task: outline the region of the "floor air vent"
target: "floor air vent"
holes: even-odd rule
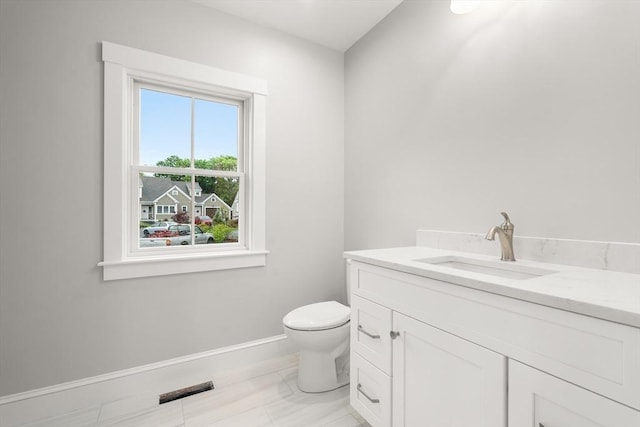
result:
[[[215,389],[212,381],[207,382],[191,386],[173,391],[162,394],[159,397],[159,404],[163,404],[203,392]]]

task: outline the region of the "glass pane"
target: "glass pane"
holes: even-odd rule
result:
[[[191,156],[191,98],[147,89],[140,89],[140,165],[156,166],[189,167]]]
[[[158,175],[142,175],[139,181],[140,185],[138,211],[140,216],[139,247],[144,248],[191,245],[192,199],[197,200],[191,187],[191,177],[184,175]]]
[[[238,233],[240,217],[240,207],[238,202],[239,178],[195,176],[195,187],[191,188],[191,177],[187,175],[142,175],[140,179],[139,204],[136,208],[139,212],[140,224],[138,239],[140,248],[148,248],[189,245],[194,244],[227,243],[238,242]]]
[[[202,192],[195,197],[196,204],[195,225],[206,235],[199,237],[196,232],[196,243],[209,243],[212,238],[215,243],[238,242],[238,204],[236,198],[239,186],[239,178],[228,178],[196,176],[196,180]]]
[[[238,106],[205,100],[195,99],[194,137],[195,143],[194,155],[196,168],[232,171],[237,171],[238,145],[238,130],[239,126],[238,111]]]

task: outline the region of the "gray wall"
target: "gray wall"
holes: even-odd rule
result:
[[[346,54],[345,61],[345,165],[345,249],[412,245],[418,228],[482,233],[501,221],[500,210],[509,211],[517,235],[640,243],[640,20],[640,1],[484,1],[474,13],[458,16],[449,12],[447,1],[406,1]]]
[[[343,54],[244,22],[188,1],[1,1],[0,6],[0,194],[0,396],[271,336],[282,334],[281,317],[296,306],[326,299],[345,300],[343,265],[343,97],[344,93]],[[268,79],[267,222],[268,266],[264,268],[108,282],[104,283],[97,263],[102,260],[103,216],[102,66],[99,43],[104,40]]]

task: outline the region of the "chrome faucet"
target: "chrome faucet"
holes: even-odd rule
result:
[[[515,261],[515,258],[513,248],[513,234],[514,226],[511,222],[506,212],[501,212],[501,215],[505,218],[505,222],[500,226],[494,226],[490,229],[485,238],[488,240],[495,240],[496,232],[499,236],[501,247],[501,261]]]

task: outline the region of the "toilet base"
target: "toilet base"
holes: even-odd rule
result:
[[[349,362],[350,360],[348,348],[345,353],[336,359],[327,358],[327,354],[308,351],[300,351],[297,385],[300,390],[307,393],[319,393],[333,390],[349,384]]]
[[[323,312],[325,303],[319,303],[297,309],[285,316],[283,320],[284,331],[287,336],[300,350],[299,356],[297,385],[301,391],[311,393],[320,393],[336,389],[349,383],[350,324],[349,319],[350,309],[334,301],[330,311],[337,310],[343,323],[333,327],[331,322],[327,323],[322,317],[313,325],[316,329],[309,328],[302,319],[297,319],[297,323],[290,319],[290,315],[302,309]],[[288,322],[308,327],[306,329],[296,329],[288,326]],[[326,325],[325,329],[318,328]],[[298,317],[304,317],[297,313]]]

